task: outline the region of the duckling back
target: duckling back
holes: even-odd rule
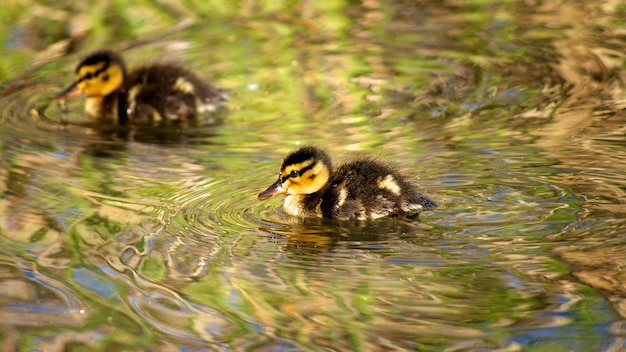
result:
[[[422,211],[436,209],[436,203],[419,192],[397,171],[386,165],[370,159],[350,162],[339,167],[324,190],[320,206],[323,217],[342,219],[373,219],[388,216],[399,216],[409,218],[415,217]]]
[[[140,121],[144,120],[159,121],[168,119],[172,120],[192,118],[199,113],[216,110],[220,103],[228,99],[224,91],[208,84],[203,81],[193,73],[181,67],[170,64],[155,64],[136,69],[129,76],[125,88],[127,92],[129,106],[128,110],[130,119]]]

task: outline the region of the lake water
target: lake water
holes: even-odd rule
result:
[[[564,1],[555,6],[537,1],[420,1],[306,2],[270,5],[258,1],[227,5],[209,2],[192,9],[187,3],[126,5],[116,0],[98,7],[88,7],[82,15],[59,8],[44,20],[15,4],[6,7],[15,17],[4,21],[0,95],[0,285],[1,349],[7,351],[392,351],[626,351],[626,206],[626,159],[624,71],[625,7],[618,2]],[[321,145],[338,161],[365,154],[377,156],[404,170],[414,183],[441,206],[423,214],[417,226],[394,219],[370,221],[330,221],[288,217],[281,211],[282,197],[260,202],[255,196],[274,181],[284,155],[303,144]],[[115,127],[89,124],[80,99],[61,106],[50,99],[72,81],[75,64],[86,52],[103,47],[118,49],[131,67],[163,60],[180,63],[229,91],[230,100],[222,110],[204,115],[189,125]],[[86,29],[66,34],[64,22]]]

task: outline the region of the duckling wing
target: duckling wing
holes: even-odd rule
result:
[[[229,100],[225,90],[212,85],[203,80],[192,72],[181,67],[173,66],[169,66],[171,71],[176,70],[176,79],[172,85],[172,91],[177,95],[185,94],[185,95],[193,97],[195,102],[194,109],[198,112],[202,112],[215,111],[223,102]]]
[[[201,112],[215,111],[220,105],[222,103],[229,100],[226,90],[209,84],[192,74],[185,77],[194,87],[195,96],[197,99],[198,111]]]

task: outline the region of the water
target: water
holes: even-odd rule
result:
[[[34,50],[16,36],[5,42],[5,49],[25,48],[2,59],[14,69],[1,88],[0,304],[2,350],[28,351],[97,350],[361,350],[477,351],[492,350],[616,351],[625,349],[623,210],[625,172],[622,101],[619,81],[621,56],[610,50],[624,41],[619,35],[594,36],[599,27],[619,33],[620,6],[564,3],[559,6],[497,2],[469,5],[364,2],[359,5],[301,3],[297,8],[253,5],[234,7],[207,4],[188,20],[147,4],[138,42],[123,33],[88,33],[93,42],[111,43],[123,50],[130,67],[162,58],[183,63],[231,92],[227,108],[186,126],[113,128],[86,124],[80,100],[61,107],[49,98],[69,83],[79,55],[48,55],[28,67],[14,57]],[[303,143],[324,146],[337,161],[370,152],[403,169],[422,190],[441,204],[437,210],[424,213],[418,226],[387,218],[368,222],[292,218],[281,213],[281,197],[260,203],[255,196],[275,179],[283,156]],[[586,26],[578,26],[576,18],[586,18]],[[589,39],[571,43],[572,35]]]

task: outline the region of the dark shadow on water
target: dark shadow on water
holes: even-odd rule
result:
[[[77,128],[85,135],[85,140],[89,139],[93,140],[95,135],[96,141],[88,142],[84,149],[85,154],[101,157],[110,157],[127,149],[127,142],[162,145],[214,145],[211,139],[219,135],[219,127],[224,124],[228,113],[228,109],[221,109],[209,114],[205,114],[195,119],[187,121],[167,121],[162,123],[140,124],[131,123],[121,124],[110,121],[68,122],[48,122],[60,124],[64,129]]]
[[[370,250],[377,250],[375,244],[379,242],[395,241],[399,240],[416,245],[422,245],[435,237],[428,226],[420,223],[410,222],[393,218],[385,218],[373,220],[340,220],[316,218],[298,218],[289,216],[285,218],[284,228],[278,229],[261,229],[262,231],[272,233],[286,238],[285,250],[295,255],[311,256],[327,253],[342,247],[365,244]]]

